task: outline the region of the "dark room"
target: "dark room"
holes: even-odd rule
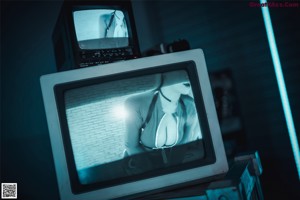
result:
[[[246,200],[300,199],[300,1],[241,0],[89,0],[1,0],[1,195],[2,199],[49,200],[84,199],[137,199],[212,200],[219,199]],[[160,115],[159,111],[164,113],[157,127],[153,148],[150,138],[151,117]],[[177,94],[171,92],[172,87],[183,83],[184,87],[176,102],[171,105]],[[138,126],[136,133],[137,145],[142,145],[143,155],[134,145],[134,126]],[[130,171],[139,162],[144,163],[141,169]],[[188,131],[192,132],[189,137],[179,136]],[[178,161],[185,150],[193,152],[182,156],[182,160]],[[159,109],[155,101],[161,102]],[[144,109],[147,102],[149,109]]]

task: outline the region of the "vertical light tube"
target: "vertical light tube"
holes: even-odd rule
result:
[[[295,128],[292,115],[291,110],[287,93],[284,79],[282,69],[278,52],[275,39],[271,20],[269,10],[267,5],[267,0],[260,0],[263,17],[266,30],[270,49],[273,63],[277,80],[278,85],[282,104],[289,135],[296,164],[296,167],[298,171],[298,177],[300,181],[300,157],[299,146],[298,142]]]

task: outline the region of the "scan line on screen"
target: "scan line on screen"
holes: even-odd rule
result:
[[[141,93],[147,90],[151,90],[156,84],[157,78],[153,76],[145,76],[140,78],[135,78],[133,83],[131,79],[99,84],[80,88],[67,91],[65,97],[66,111],[69,130],[75,159],[76,167],[78,170],[89,167],[117,160],[122,158],[124,149],[124,134],[123,132],[125,128],[124,116],[125,118],[124,102],[128,97],[137,93]]]

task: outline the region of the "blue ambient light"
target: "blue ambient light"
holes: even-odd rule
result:
[[[260,0],[263,17],[267,34],[270,49],[274,67],[278,85],[281,99],[283,107],[285,117],[288,130],[294,156],[298,173],[298,177],[300,180],[300,159],[299,144],[298,144],[296,132],[294,124],[290,106],[284,79],[281,65],[280,60],[278,53],[275,39],[271,20],[269,10],[267,5],[267,0]]]

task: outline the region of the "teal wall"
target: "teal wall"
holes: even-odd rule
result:
[[[264,169],[262,181],[266,199],[272,199],[280,197],[290,199],[295,198],[299,184],[297,173],[281,103],[264,24],[261,9],[257,7],[250,7],[247,1],[171,1],[147,1],[152,7],[148,11],[148,19],[153,29],[160,31],[159,40],[157,35],[152,35],[152,40],[159,43],[164,42],[169,43],[179,39],[186,39],[190,42],[191,48],[201,48],[204,52],[209,72],[225,69],[230,69],[233,76],[244,129],[243,133],[247,142],[243,144],[247,150],[258,150],[261,156]],[[292,111],[299,140],[300,128],[300,62],[299,58],[300,52],[299,48],[300,40],[300,8],[270,8],[270,11],[279,53],[281,60]]]

